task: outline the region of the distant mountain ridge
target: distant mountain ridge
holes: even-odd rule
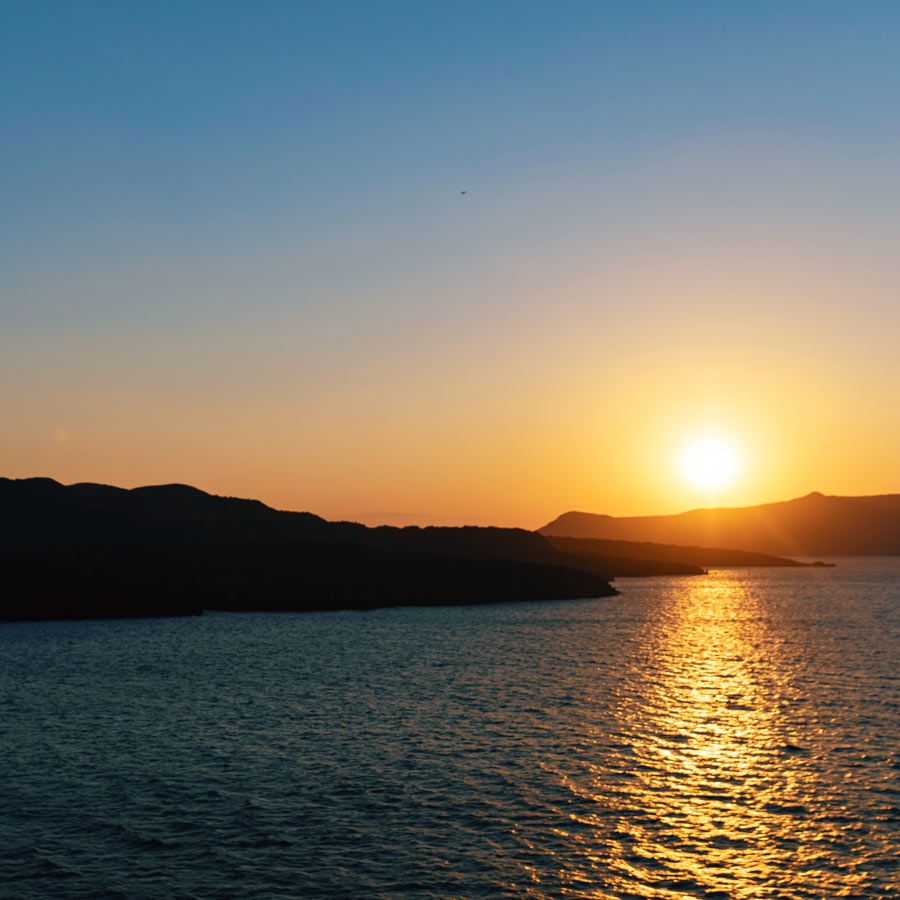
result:
[[[828,496],[815,492],[793,500],[748,507],[698,509],[674,515],[660,516],[618,517],[574,511],[563,514],[538,530],[543,536],[636,542],[650,542],[699,547],[729,547],[753,552],[786,556],[900,555],[900,493],[857,497]]]

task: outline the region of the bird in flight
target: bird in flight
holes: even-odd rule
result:
[[[459,192],[461,193],[459,194],[464,195],[468,193],[466,192],[468,191],[464,190]]]

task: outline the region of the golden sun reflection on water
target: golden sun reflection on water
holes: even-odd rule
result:
[[[570,817],[581,826],[593,825],[603,837],[596,846],[580,831],[572,833],[586,862],[582,871],[569,873],[570,883],[586,885],[601,864],[611,893],[599,889],[595,879],[589,891],[574,894],[595,897],[643,896],[652,897],[714,896],[738,898],[778,895],[789,869],[822,886],[822,896],[844,895],[856,879],[853,873],[819,868],[820,848],[834,843],[850,818],[839,814],[825,819],[812,813],[824,785],[814,782],[810,767],[811,748],[802,746],[786,713],[796,698],[791,666],[780,658],[783,636],[771,633],[767,611],[738,572],[720,572],[703,579],[684,579],[666,599],[665,613],[638,640],[639,673],[622,673],[623,684],[614,711],[614,747],[619,763],[597,765],[594,780],[570,779],[566,786],[583,800],[597,804],[596,813]]]

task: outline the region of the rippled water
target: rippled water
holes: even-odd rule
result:
[[[0,625],[0,894],[13,897],[462,896],[685,897],[875,897],[900,895],[900,560],[841,561],[834,570],[730,570],[699,578],[621,581],[622,596],[601,601],[297,615],[208,615],[197,619]]]

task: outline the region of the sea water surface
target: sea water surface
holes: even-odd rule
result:
[[[807,898],[900,897],[900,560],[839,560],[837,569],[716,570],[706,577],[620,580],[621,597],[590,601],[306,614],[222,614],[186,619],[9,624],[0,626],[0,896],[17,898],[92,897],[637,897]]]

